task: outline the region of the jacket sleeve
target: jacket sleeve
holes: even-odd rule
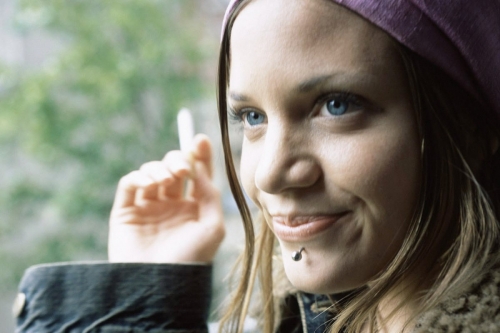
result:
[[[23,302],[19,307],[16,333],[48,332],[55,333],[145,333],[207,333],[207,323],[211,294],[211,277],[212,267],[208,265],[133,264],[81,263],[79,264],[55,264],[35,266],[27,270],[20,283],[19,292]]]

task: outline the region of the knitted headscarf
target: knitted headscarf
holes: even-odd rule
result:
[[[500,116],[500,0],[330,0],[350,9],[385,31],[399,42],[440,68],[468,91],[489,105]],[[229,15],[240,0],[231,0],[226,12],[224,23],[224,28]]]

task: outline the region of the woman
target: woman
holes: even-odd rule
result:
[[[499,269],[500,152],[499,147],[500,89],[500,2],[484,1],[470,5],[462,0],[441,4],[407,1],[239,0],[230,4],[222,38],[219,74],[219,107],[226,161],[231,186],[243,217],[247,236],[241,281],[220,327],[229,333],[242,331],[257,276],[262,294],[257,315],[261,320],[263,332],[463,332],[496,332],[500,330]],[[168,153],[162,161],[151,162],[121,179],[110,220],[110,264],[43,267],[29,271],[22,284],[32,304],[44,299],[32,281],[36,275],[55,282],[98,275],[85,286],[99,290],[88,294],[87,304],[103,304],[101,293],[114,284],[112,302],[121,306],[107,305],[78,317],[71,325],[93,329],[108,327],[169,330],[201,331],[205,317],[210,263],[224,235],[219,196],[210,181],[211,147],[205,135],[196,137],[190,157],[177,151]],[[242,186],[261,212],[258,237],[254,237],[253,224],[234,170],[228,138],[226,109],[244,128],[240,174]],[[27,331],[50,316],[31,313],[29,304],[19,323]],[[63,288],[51,281],[50,288],[65,300],[76,298],[81,285]],[[292,286],[283,294],[273,287],[284,280],[272,276],[282,265]],[[183,196],[184,181],[193,180],[187,197]],[[281,252],[282,260],[273,261],[273,252]],[[123,262],[147,262],[160,264],[127,264]]]

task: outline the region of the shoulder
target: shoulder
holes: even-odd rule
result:
[[[475,333],[495,333],[500,332],[500,269],[497,268],[483,277],[479,282],[472,285],[469,291],[457,297],[453,297],[444,301],[437,307],[423,314],[419,319],[414,333],[421,333],[425,332],[438,333],[466,332]]]

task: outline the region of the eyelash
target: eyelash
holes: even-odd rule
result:
[[[329,100],[337,99],[343,102],[348,104],[348,106],[353,106],[357,109],[365,108],[365,107],[371,105],[367,100],[360,96],[349,92],[330,92],[321,95],[314,103],[315,107],[314,108],[320,107],[320,111],[326,104]],[[250,112],[255,111],[251,108],[246,108],[236,109],[229,107],[229,112],[228,112],[231,122],[238,123],[245,123],[244,117]],[[343,115],[334,116],[336,115],[331,115],[331,117],[339,117]]]
[[[244,114],[248,111],[245,111],[246,108],[239,109],[237,110],[231,107],[229,107],[228,112],[229,117],[231,122],[235,123],[239,123],[243,122],[243,118]]]
[[[357,109],[362,108],[369,103],[365,99],[358,95],[348,92],[343,91],[341,92],[326,93],[322,95],[316,100],[315,105],[321,108],[326,105],[327,102],[335,99],[348,104],[348,106],[353,107]],[[336,117],[333,114],[332,117]]]

